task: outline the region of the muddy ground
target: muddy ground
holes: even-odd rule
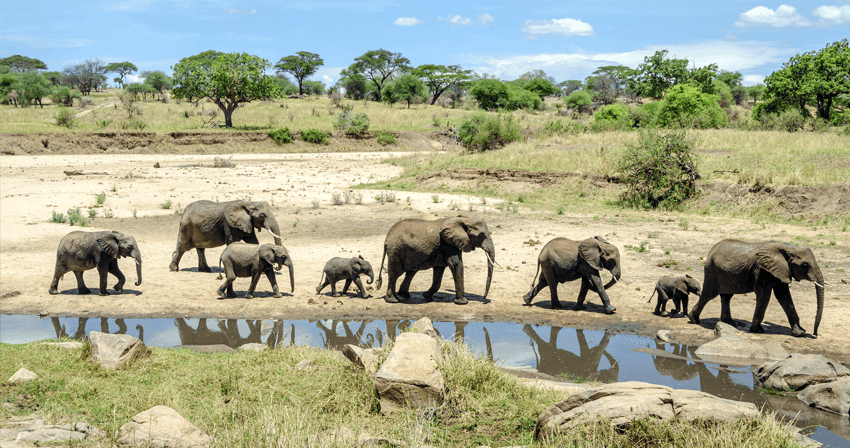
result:
[[[332,193],[363,182],[389,180],[400,173],[400,168],[381,162],[393,153],[381,152],[327,154],[235,154],[233,168],[213,168],[214,155],[133,154],[0,156],[0,313],[60,316],[116,317],[198,317],[256,319],[261,318],[410,319],[427,316],[434,320],[501,321],[567,326],[651,335],[663,328],[672,330],[674,342],[700,343],[714,338],[711,330],[721,314],[719,299],[706,306],[701,325],[689,325],[686,318],[655,317],[647,300],[658,277],[675,271],[691,274],[702,281],[702,259],[714,243],[723,238],[776,239],[795,242],[810,241],[827,279],[825,311],[818,338],[793,338],[781,308],[774,300],[768,308],[762,340],[781,343],[789,352],[821,353],[850,365],[847,336],[850,332],[850,261],[846,236],[831,246],[820,232],[809,227],[775,224],[759,225],[743,220],[690,216],[687,230],[680,225],[681,215],[627,212],[616,214],[499,211],[497,199],[442,194],[436,204],[431,193],[396,192],[394,202],[376,201],[377,191],[353,190],[363,194],[362,204],[332,205]],[[413,217],[428,219],[456,214],[459,203],[464,214],[485,216],[493,235],[502,269],[495,272],[489,297],[483,297],[487,261],[479,250],[465,255],[468,306],[452,304],[453,279],[447,274],[435,303],[423,303],[421,293],[430,283],[430,272],[420,273],[412,283],[413,298],[408,303],[386,304],[378,291],[370,290],[373,298],[341,297],[314,294],[325,262],[332,257],[362,255],[378,268],[385,231],[399,219]],[[279,275],[284,298],[274,299],[263,277],[254,300],[217,298],[218,268],[212,273],[198,273],[195,251],[185,254],[178,273],[167,269],[175,246],[179,217],[175,212],[200,198],[223,201],[248,197],[272,204],[286,245],[295,262],[295,293],[290,295],[287,274]],[[59,283],[60,295],[48,295],[58,241],[77,227],[49,222],[52,211],[64,212],[71,207],[98,210],[90,230],[117,230],[134,235],[143,251],[144,283],[136,288],[134,262],[124,259],[119,263],[128,280],[124,294],[98,296],[96,270],[84,274],[93,295],[78,295],[73,275],[69,274]],[[568,310],[551,310],[546,290],[529,306],[523,306],[522,295],[528,290],[535,274],[537,256],[544,243],[557,236],[580,239],[600,234],[621,249],[623,279],[608,292],[618,312],[605,316],[599,298],[591,292],[587,311],[572,311],[579,282],[560,285],[560,295]],[[804,329],[812,330],[815,313],[814,285],[794,283],[791,287]],[[753,315],[754,295],[735,296],[732,313],[744,329]],[[216,267],[222,248],[206,250],[209,264]],[[250,280],[242,278],[234,284],[238,294],[243,297]],[[106,192],[105,204],[97,208],[95,194]],[[270,234],[262,232],[260,242],[272,242]],[[646,241],[645,252],[631,250]],[[514,182],[495,177],[491,182]],[[83,175],[64,174],[79,169]],[[425,140],[423,148],[436,147]]]

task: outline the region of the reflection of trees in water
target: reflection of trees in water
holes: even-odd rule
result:
[[[549,342],[544,341],[530,325],[525,325],[523,331],[531,338],[530,342],[536,358],[538,371],[551,375],[567,373],[586,379],[604,382],[614,382],[618,380],[619,374],[619,364],[613,356],[607,352],[607,346],[611,335],[606,331],[601,341],[596,347],[590,348],[581,329],[575,330],[579,349],[579,355],[557,347],[558,337],[561,327],[550,327]],[[611,367],[600,370],[599,367],[603,356],[607,359]]]
[[[77,328],[72,337],[68,335],[66,326],[61,323],[58,317],[51,317],[51,321],[57,338],[70,338],[78,340],[82,340],[87,337],[86,330],[87,321],[90,319],[83,317],[78,318]],[[127,330],[126,324],[123,318],[118,318],[114,320],[119,330],[111,334],[126,334]],[[109,334],[109,323],[107,318],[101,318],[100,321],[101,332]],[[144,331],[143,326],[139,324],[135,327],[138,332],[138,338],[143,341]]]
[[[245,320],[248,330],[248,335],[243,337],[239,332],[238,319],[219,320],[216,326],[218,330],[211,330],[208,326],[206,317],[198,319],[198,328],[193,328],[182,318],[176,318],[175,322],[182,345],[215,345],[220,344],[235,348],[248,343],[262,343],[263,329],[264,320]],[[266,344],[272,348],[276,347],[286,337],[282,330],[283,322],[279,320],[275,320],[269,333]],[[294,327],[293,326],[292,336],[294,340]]]

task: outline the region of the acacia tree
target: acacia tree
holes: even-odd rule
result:
[[[18,82],[19,98],[20,104],[27,105],[33,102],[37,102],[40,108],[43,108],[42,99],[50,94],[52,89],[50,81],[40,74],[34,71],[30,71],[20,74]]]
[[[125,76],[129,74],[133,73],[137,71],[137,67],[130,62],[118,62],[108,64],[105,68],[105,72],[110,73],[116,73],[119,75],[120,83],[123,89],[125,80]]]
[[[432,95],[431,105],[435,104],[438,98],[446,91],[455,88],[466,88],[471,84],[472,76],[470,70],[464,70],[458,65],[447,66],[430,64],[425,64],[417,67],[410,72],[417,77],[423,78]]]
[[[547,79],[543,78],[535,78],[526,84],[523,88],[536,94],[542,99],[546,96],[551,95],[557,92],[558,90],[554,85],[554,84]]]
[[[340,73],[345,77],[349,77],[353,75],[358,74],[367,80],[373,82],[377,92],[377,96],[376,100],[380,101],[381,97],[381,91],[384,85],[385,81],[395,74],[401,74],[407,72],[410,68],[409,63],[409,59],[402,56],[401,53],[393,53],[383,49],[368,51],[359,57],[355,58],[355,62]]]
[[[158,70],[154,71],[148,71],[142,72],[141,76],[145,78],[144,84],[148,85],[162,97],[163,91],[171,88],[172,83],[172,79],[163,72]]]
[[[34,70],[47,70],[46,64],[42,61],[38,59],[26,57],[21,55],[14,55],[0,59],[0,66],[6,66],[10,72],[18,73],[22,73]]]
[[[626,66],[602,66],[592,73],[597,77],[607,76],[606,80],[609,84],[609,88],[613,89],[615,98],[623,95],[624,88],[627,84],[629,76],[631,76],[633,70]]]
[[[175,98],[192,100],[198,98],[209,98],[221,109],[224,115],[226,128],[232,127],[232,114],[239,105],[258,99],[279,97],[280,92],[273,80],[264,71],[271,66],[266,59],[245,53],[221,53],[213,51],[208,51],[194,56],[181,59],[174,67],[172,94]]]
[[[409,109],[412,102],[417,98],[424,98],[426,95],[425,83],[414,74],[405,74],[393,80],[393,81],[386,86],[386,96],[393,98],[388,102],[391,104],[398,101],[406,101]]]
[[[674,85],[686,81],[690,76],[688,69],[688,59],[667,58],[668,49],[658,51],[653,55],[644,58],[644,63],[639,65],[632,73],[628,80],[630,90],[641,96],[647,96],[658,99],[662,98],[667,90]]]
[[[578,80],[567,80],[556,85],[561,88],[561,94],[564,96],[568,96],[582,87],[582,81]]]
[[[88,95],[92,89],[96,87],[101,81],[105,72],[105,67],[100,59],[95,58],[93,59],[87,59],[79,63],[68,66],[62,71],[63,77],[62,82],[67,85],[78,90],[84,95]]]
[[[299,51],[296,55],[292,55],[281,58],[279,62],[274,66],[278,71],[278,73],[289,73],[296,79],[299,87],[299,94],[303,96],[303,85],[305,78],[315,74],[319,67],[324,65],[323,61],[318,54],[303,51]]]

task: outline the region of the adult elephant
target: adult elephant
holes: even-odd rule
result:
[[[100,231],[92,232],[74,231],[62,238],[57,249],[54,277],[49,288],[49,294],[58,294],[58,283],[65,273],[72,271],[76,276],[79,294],[90,294],[90,290],[86,286],[83,280],[83,271],[96,268],[99,275],[99,295],[108,295],[107,286],[107,277],[110,272],[119,280],[114,286],[115,292],[122,293],[125,282],[125,277],[118,267],[117,258],[132,257],[136,263],[137,276],[136,287],[142,283],[142,261],[138,244],[133,236],[114,231]]]
[[[227,245],[240,240],[250,244],[260,244],[254,229],[261,231],[265,228],[273,236],[276,245],[282,245],[279,227],[268,203],[264,201],[251,202],[240,200],[225,202],[217,202],[206,200],[201,200],[189,204],[184,210],[179,226],[177,245],[169,267],[173,271],[179,271],[179,261],[186,251],[195,248],[198,256],[198,270],[202,272],[211,272],[204,255],[205,249]]]
[[[621,276],[620,257],[619,250],[604,239],[597,236],[580,241],[576,241],[561,237],[555,238],[547,243],[542,249],[538,257],[538,267],[532,284],[532,288],[523,298],[526,305],[530,305],[534,297],[545,287],[549,286],[552,309],[563,308],[559,300],[557,290],[558,284],[579,279],[582,279],[581,288],[574,309],[583,311],[586,307],[584,303],[588,290],[597,292],[605,307],[605,313],[612,314],[617,309],[612,305],[606,292]],[[602,268],[611,271],[612,279],[603,286],[600,275]],[[542,271],[539,282],[534,284],[540,271]]]
[[[385,300],[389,303],[397,303],[400,297],[404,299],[410,298],[409,285],[417,271],[433,268],[433,279],[431,287],[423,293],[424,300],[431,301],[441,284],[444,271],[448,266],[453,276],[456,294],[454,303],[461,305],[468,303],[464,292],[464,275],[462,253],[472,251],[476,248],[482,248],[488,260],[488,271],[484,298],[489,292],[495,260],[495,249],[488,227],[484,220],[459,216],[429,221],[417,219],[402,220],[393,225],[388,232],[384,245],[381,267],[375,289],[381,289],[384,259],[387,259],[388,282]],[[396,293],[396,281],[402,273],[407,274]]]
[[[803,336],[806,332],[799,324],[799,320],[788,286],[793,281],[810,280],[816,286],[817,308],[813,334],[817,337],[817,331],[822,317],[824,295],[823,276],[811,249],[774,241],[762,242],[749,242],[727,239],[719,242],[712,247],[705,261],[703,288],[698,302],[688,315],[690,323],[699,323],[700,314],[707,303],[719,294],[721,298],[721,321],[734,326],[735,324],[731,316],[730,303],[733,294],[756,293],[756,305],[749,332],[763,333],[762,323],[772,292],[775,294],[788,319],[794,337]]]

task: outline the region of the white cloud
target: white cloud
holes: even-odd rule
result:
[[[238,9],[232,8],[231,8],[227,10],[228,15],[229,14],[236,15],[253,14],[257,14],[256,8],[249,11],[242,11]]]
[[[425,23],[417,18],[411,17],[400,17],[393,22],[394,25],[403,26],[413,26]]]
[[[53,39],[29,35],[0,35],[0,40],[24,44],[40,50],[55,48],[67,48],[88,46],[94,43],[96,41],[85,39]]]
[[[454,15],[456,16],[449,16],[446,20],[453,24],[467,26],[473,24],[472,19],[471,19],[467,17],[463,17],[459,15]]]
[[[141,77],[140,75],[132,74],[127,74],[129,75],[125,75],[125,82],[126,84],[137,83],[141,83],[143,82],[145,78]]]
[[[765,77],[764,75],[753,74],[749,75],[744,75],[742,78],[742,84],[746,86],[751,86],[759,84],[763,84]]]
[[[825,21],[832,22],[839,24],[850,22],[850,5],[844,5],[839,7],[835,6],[825,6],[827,5],[816,8],[813,12],[813,14]]]
[[[747,11],[741,14],[739,18],[735,23],[735,26],[742,28],[765,25],[776,27],[804,27],[810,25],[809,21],[803,16],[799,14],[793,6],[782,4],[776,10],[772,10],[764,6],[758,6]]]
[[[322,78],[326,84],[327,85],[331,85],[334,83],[333,78],[327,75],[323,75]]]
[[[479,15],[477,18],[477,22],[482,25],[486,26],[495,21],[495,19],[492,15],[486,13]]]
[[[535,38],[539,35],[552,34],[563,37],[580,36],[590,36],[595,33],[591,25],[582,21],[568,18],[562,19],[526,21],[521,32],[528,33],[530,38]]]

